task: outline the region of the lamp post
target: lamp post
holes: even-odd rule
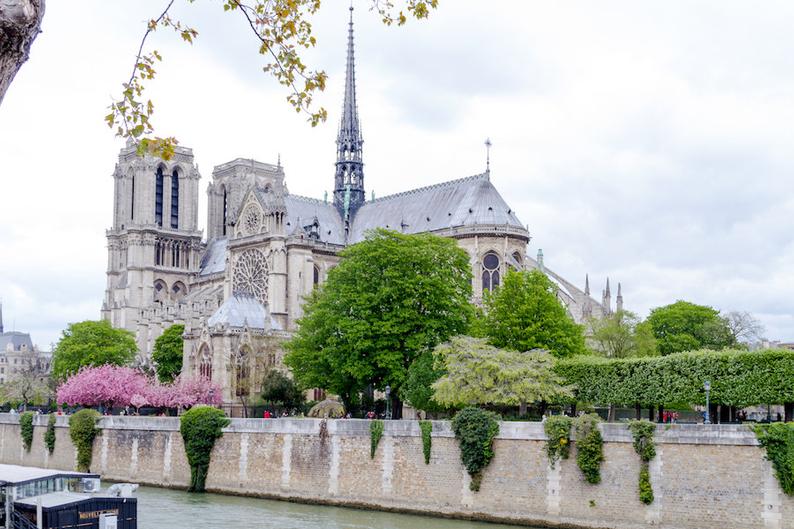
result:
[[[391,389],[389,385],[388,384],[385,388],[386,402],[386,417],[385,415],[386,420],[391,420],[391,408],[390,397]]]
[[[706,396],[706,404],[705,419],[704,424],[711,424],[710,417],[710,412],[709,399],[711,386],[710,381],[706,380],[704,383],[704,387]]]

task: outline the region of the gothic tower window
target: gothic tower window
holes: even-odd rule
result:
[[[212,380],[212,357],[208,347],[206,344],[203,344],[200,349],[199,356],[199,374],[202,378],[206,378],[208,380]]]
[[[315,287],[319,284],[320,280],[320,273],[319,269],[315,264],[313,267],[313,284]]]
[[[489,252],[483,257],[482,266],[482,291],[491,291],[500,285],[500,274],[499,270],[500,266],[500,259],[495,253]]]
[[[184,298],[187,293],[187,289],[185,285],[180,281],[176,281],[173,286],[171,290],[172,292],[171,296],[174,301],[180,301]]]
[[[222,187],[222,196],[223,200],[222,207],[222,219],[223,223],[222,228],[222,235],[226,236],[227,230],[227,223],[228,201],[227,190],[225,184]]]
[[[163,182],[164,180],[162,167],[158,167],[156,174],[155,204],[155,221],[158,226],[162,227],[163,221]]]
[[[172,229],[178,229],[179,225],[178,223],[179,211],[179,176],[178,171],[174,168],[171,181],[171,218],[170,225]]]
[[[249,395],[250,391],[250,369],[249,365],[250,355],[247,346],[240,349],[236,358],[235,369],[235,394],[239,397],[244,397]]]
[[[167,286],[165,282],[161,280],[156,280],[154,284],[154,289],[153,298],[155,302],[162,302],[166,299],[167,295]]]
[[[135,176],[134,171],[131,175],[131,179],[130,208],[130,219],[134,221],[135,205]]]

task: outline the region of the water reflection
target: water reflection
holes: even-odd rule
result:
[[[218,529],[412,529],[516,529],[510,526],[361,510],[336,507],[298,504],[278,501],[211,494],[190,494],[180,491],[148,487],[140,487],[136,493],[138,504],[139,529],[193,529],[197,528]]]

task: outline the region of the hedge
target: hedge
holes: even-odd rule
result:
[[[711,384],[710,401],[715,404],[743,407],[760,404],[780,404],[794,402],[794,351],[782,350],[744,351],[730,350],[714,351],[704,350],[657,357],[622,359],[608,359],[592,356],[582,356],[558,361],[554,369],[575,387],[577,400],[600,405],[635,405],[652,406],[677,403],[705,404],[704,381],[709,380]]]

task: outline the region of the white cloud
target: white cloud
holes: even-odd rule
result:
[[[788,24],[794,14],[794,4],[782,0],[765,3],[763,8],[739,1],[684,2],[616,1],[598,3],[502,1],[485,11],[481,1],[445,1],[430,20],[400,28],[382,28],[377,16],[361,8],[356,12],[357,76],[365,136],[366,183],[380,195],[480,172],[484,167],[484,137],[493,138],[492,178],[533,234],[530,254],[543,247],[547,264],[578,284],[587,272],[597,293],[607,275],[623,284],[627,306],[640,312],[682,298],[728,310],[751,310],[763,319],[772,338],[794,339],[791,213],[794,208],[792,130],[794,115],[794,39]],[[53,2],[48,7],[43,32],[0,109],[0,290],[7,324],[31,331],[40,345],[54,341],[67,322],[99,317],[106,261],[104,233],[112,218],[112,169],[121,141],[114,139],[100,118],[128,72],[144,21],[162,7],[160,2]],[[213,3],[179,4],[179,14],[201,32],[193,48],[179,42],[175,35],[159,31],[153,43],[166,59],[150,92],[157,105],[155,120],[159,133],[176,135],[195,152],[206,185],[213,166],[239,156],[274,162],[280,152],[291,192],[319,196],[332,185],[335,129],[341,98],[348,12],[344,3],[326,0],[314,28],[321,45],[307,59],[331,75],[329,89],[319,99],[330,112],[329,123],[313,130],[285,104],[285,91],[260,71],[262,63],[242,22]]]

